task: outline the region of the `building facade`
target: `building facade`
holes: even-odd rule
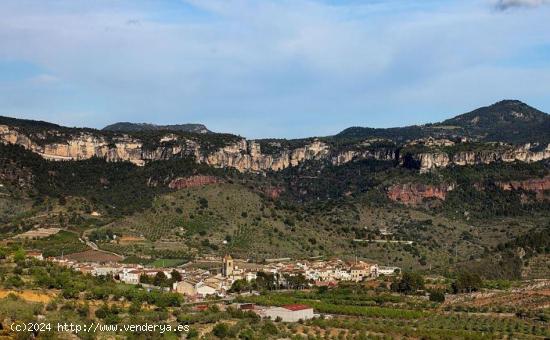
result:
[[[300,320],[306,320],[314,318],[313,308],[305,305],[295,304],[293,305],[288,305],[280,307],[271,307],[264,310],[264,316],[269,318],[275,320],[279,318],[284,322],[296,322]]]
[[[225,277],[231,276],[233,274],[234,268],[234,263],[232,258],[230,255],[226,255],[223,257],[223,261],[222,266],[223,264],[222,271],[222,275]]]

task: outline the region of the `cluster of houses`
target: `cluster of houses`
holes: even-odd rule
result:
[[[222,258],[214,260],[221,262],[221,268],[213,269],[202,269],[189,264],[174,268],[153,268],[140,265],[113,263],[83,263],[61,258],[48,258],[47,260],[55,262],[62,266],[70,267],[78,271],[95,276],[110,276],[126,284],[139,284],[144,281],[142,276],[155,277],[160,271],[169,280],[174,272],[179,272],[179,280],[174,280],[171,290],[185,295],[191,299],[200,300],[210,296],[224,297],[228,295],[233,283],[238,280],[249,282],[256,280],[259,272],[271,274],[283,283],[285,278],[301,276],[308,286],[335,286],[342,281],[360,282],[376,278],[381,275],[393,275],[399,272],[399,267],[381,267],[374,263],[359,261],[347,262],[339,259],[327,260],[309,260],[281,261],[263,264],[252,264],[245,261],[234,260],[231,256],[227,255]],[[28,252],[27,256],[43,259],[41,254],[36,252]]]
[[[288,259],[280,259],[263,264],[252,264],[245,261],[234,260],[231,256],[227,255],[222,258],[208,258],[207,260],[221,263],[221,268],[208,270],[198,268],[189,264],[183,267],[169,268],[153,268],[137,265],[114,263],[84,263],[62,258],[49,258],[45,259],[59,265],[72,268],[83,273],[95,276],[110,276],[126,284],[142,284],[143,280],[142,276],[155,277],[159,272],[163,273],[165,278],[170,280],[175,272],[179,273],[179,280],[174,280],[171,288],[161,288],[184,294],[189,300],[200,301],[211,296],[224,297],[228,295],[233,283],[239,280],[250,282],[257,279],[259,272],[270,274],[280,279],[296,276],[301,276],[311,286],[336,286],[340,281],[359,282],[376,278],[381,275],[394,275],[400,272],[398,267],[383,267],[376,264],[360,261],[347,262],[338,259],[330,260],[304,260],[292,261]],[[258,306],[249,303],[237,304],[241,310],[254,312],[263,318],[288,322],[311,319],[317,316],[310,306],[298,304],[279,306]],[[27,256],[44,261],[42,253],[34,251],[28,251]]]

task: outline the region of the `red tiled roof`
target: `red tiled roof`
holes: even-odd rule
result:
[[[300,304],[290,304],[292,305],[287,305],[281,306],[284,308],[293,311],[297,311],[307,309],[308,309],[312,308],[306,305]]]

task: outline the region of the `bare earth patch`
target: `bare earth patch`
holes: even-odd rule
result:
[[[16,291],[0,289],[0,299],[7,297],[11,293],[27,301],[32,302],[47,303],[54,298],[54,294],[43,293],[35,291],[29,290],[20,291]]]
[[[481,307],[487,307],[506,306],[533,309],[542,309],[550,307],[550,280],[537,280],[520,287],[505,291],[496,291],[478,292],[467,294],[461,294],[445,302],[445,305],[455,305],[459,304],[464,306]]]
[[[95,250],[88,250],[82,252],[65,255],[64,258],[75,261],[80,262],[118,262],[124,259],[122,256],[107,252],[103,251]]]

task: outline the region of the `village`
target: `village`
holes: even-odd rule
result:
[[[44,258],[39,251],[28,251],[26,255],[39,260],[51,262],[89,275],[110,277],[119,282],[134,285],[140,285],[150,291],[155,289],[174,292],[184,295],[187,302],[198,304],[216,300],[231,301],[240,295],[260,295],[260,281],[274,289],[305,289],[315,287],[335,287],[341,282],[361,282],[375,279],[381,276],[391,276],[399,273],[401,268],[379,266],[378,264],[361,261],[344,261],[340,259],[320,260],[292,260],[288,258],[268,260],[264,263],[253,263],[226,255],[222,257],[208,257],[195,260],[178,267],[156,268],[140,265],[116,263],[81,262],[61,257]],[[244,303],[238,305],[242,311],[251,311],[263,317],[290,322],[310,319],[316,316],[309,306],[297,304],[277,307],[265,307]]]

